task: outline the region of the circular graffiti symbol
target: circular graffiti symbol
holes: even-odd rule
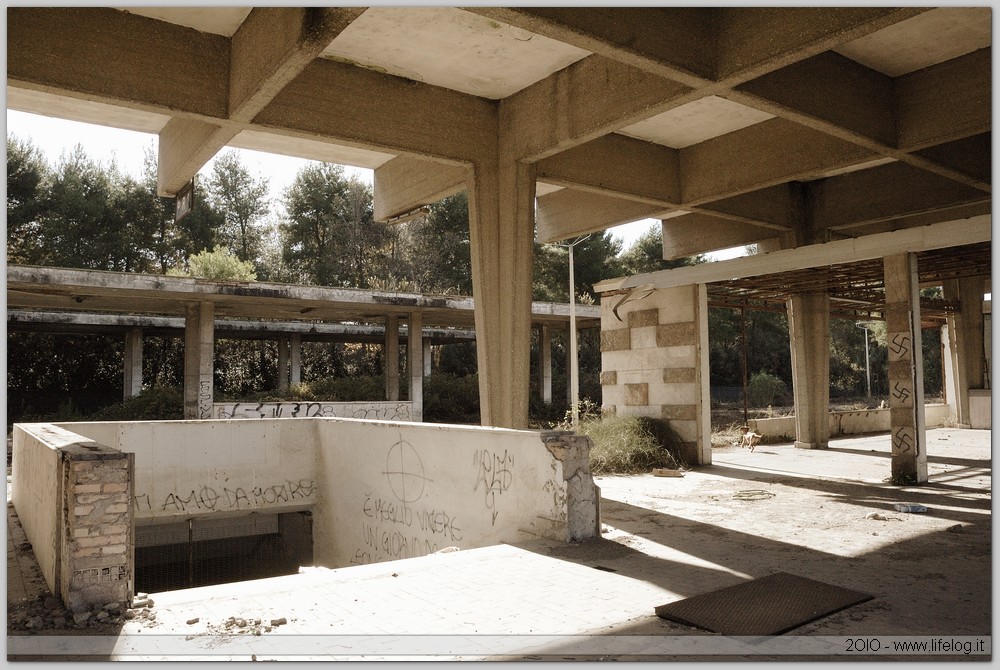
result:
[[[420,456],[410,443],[400,440],[389,449],[387,456],[385,474],[391,489],[396,498],[404,503],[413,503],[422,497],[427,479]]]

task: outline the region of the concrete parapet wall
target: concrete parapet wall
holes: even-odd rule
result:
[[[489,428],[426,424],[393,424],[333,419],[319,423],[318,477],[319,499],[314,511],[314,555],[318,566],[337,567],[421,556],[452,546],[465,549],[545,537],[569,542],[597,535],[597,493],[589,469],[589,441],[587,437]]]
[[[884,432],[889,432],[891,428],[890,417],[890,408],[853,411],[833,412],[829,413],[830,436],[855,435]],[[791,440],[795,439],[795,416],[791,415],[781,417],[754,419],[749,420],[750,427],[760,434],[771,437],[783,437]],[[926,425],[930,427],[947,425],[954,422],[954,411],[946,404],[927,404],[925,408]]]
[[[88,437],[102,437],[122,451],[135,454],[135,488],[132,502],[137,523],[171,522],[198,516],[238,515],[253,511],[276,513],[306,509],[315,503],[315,426],[314,422],[283,419],[256,421],[218,421],[210,420],[82,423],[64,425]]]
[[[264,418],[286,418],[333,417],[393,421],[411,421],[413,416],[412,403],[407,401],[367,402],[350,402],[310,401],[308,402],[231,402],[214,404],[214,416],[219,419]]]
[[[14,462],[18,475],[12,478],[13,500],[50,591],[59,595],[70,610],[77,613],[114,603],[125,607],[132,596],[134,568],[134,528],[131,499],[135,465],[132,456],[51,424],[37,424],[30,426],[16,426]]]

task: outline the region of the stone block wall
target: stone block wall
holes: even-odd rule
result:
[[[615,316],[614,310],[623,297],[619,295],[605,295],[601,300],[602,328],[601,336],[603,405],[605,413],[646,416],[666,420],[684,443],[684,459],[691,464],[707,464],[711,462],[708,374],[707,296],[704,285],[688,286],[657,290],[647,297],[622,303]]]

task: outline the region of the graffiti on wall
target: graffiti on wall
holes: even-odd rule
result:
[[[312,498],[315,494],[315,481],[310,479],[300,479],[296,481],[287,480],[267,486],[252,487],[224,486],[199,485],[182,491],[171,491],[160,497],[153,497],[147,493],[138,493],[133,498],[134,509],[139,513],[148,512],[207,512],[254,509],[288,503],[303,502]]]
[[[331,417],[394,421],[411,421],[411,402],[338,403],[334,402],[265,402],[243,403],[215,403],[215,416],[220,419],[245,418],[286,418]]]
[[[481,491],[483,495],[483,502],[491,514],[491,522],[494,526],[500,512],[498,505],[498,498],[510,489],[513,479],[512,473],[513,463],[513,456],[505,450],[502,454],[485,449],[474,451],[473,460],[476,472],[474,491]]]

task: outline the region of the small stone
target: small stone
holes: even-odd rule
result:
[[[99,621],[103,621],[109,617],[109,615],[107,611],[102,610],[97,613],[94,618]]]
[[[147,599],[147,603],[145,606],[150,608],[154,607],[155,604],[153,600],[151,599]]]
[[[247,623],[246,620],[241,618],[236,620],[236,626],[241,627],[246,627]]]
[[[200,618],[196,617],[186,621],[187,626],[188,625],[192,625],[200,622]]]
[[[146,599],[148,597],[148,593],[147,593],[140,592],[136,594],[136,598],[142,599]]]
[[[280,618],[271,620],[271,626],[274,627],[287,624],[287,620],[284,616]]]
[[[46,597],[44,601],[44,606],[47,610],[51,610],[60,609],[62,605],[61,600],[51,595]]]
[[[124,619],[129,620],[133,620],[136,616],[136,612],[133,610],[126,610],[122,615]]]
[[[265,632],[270,632],[272,631],[272,627],[271,626],[267,626],[264,628]]]
[[[57,629],[62,629],[66,626],[66,622],[63,618],[58,618],[53,621],[53,627]]]
[[[74,622],[77,624],[82,624],[89,620],[91,616],[91,612],[83,612],[74,615]]]
[[[105,605],[103,609],[111,614],[118,615],[121,611],[121,603],[110,603]]]
[[[40,629],[44,627],[44,619],[39,616],[32,617],[27,623],[26,627],[30,629]]]
[[[149,613],[148,618],[149,621],[154,621],[156,618],[156,613]]]
[[[148,606],[149,601],[145,598],[140,598],[136,597],[138,598],[133,599],[131,606],[132,608],[136,609]]]

